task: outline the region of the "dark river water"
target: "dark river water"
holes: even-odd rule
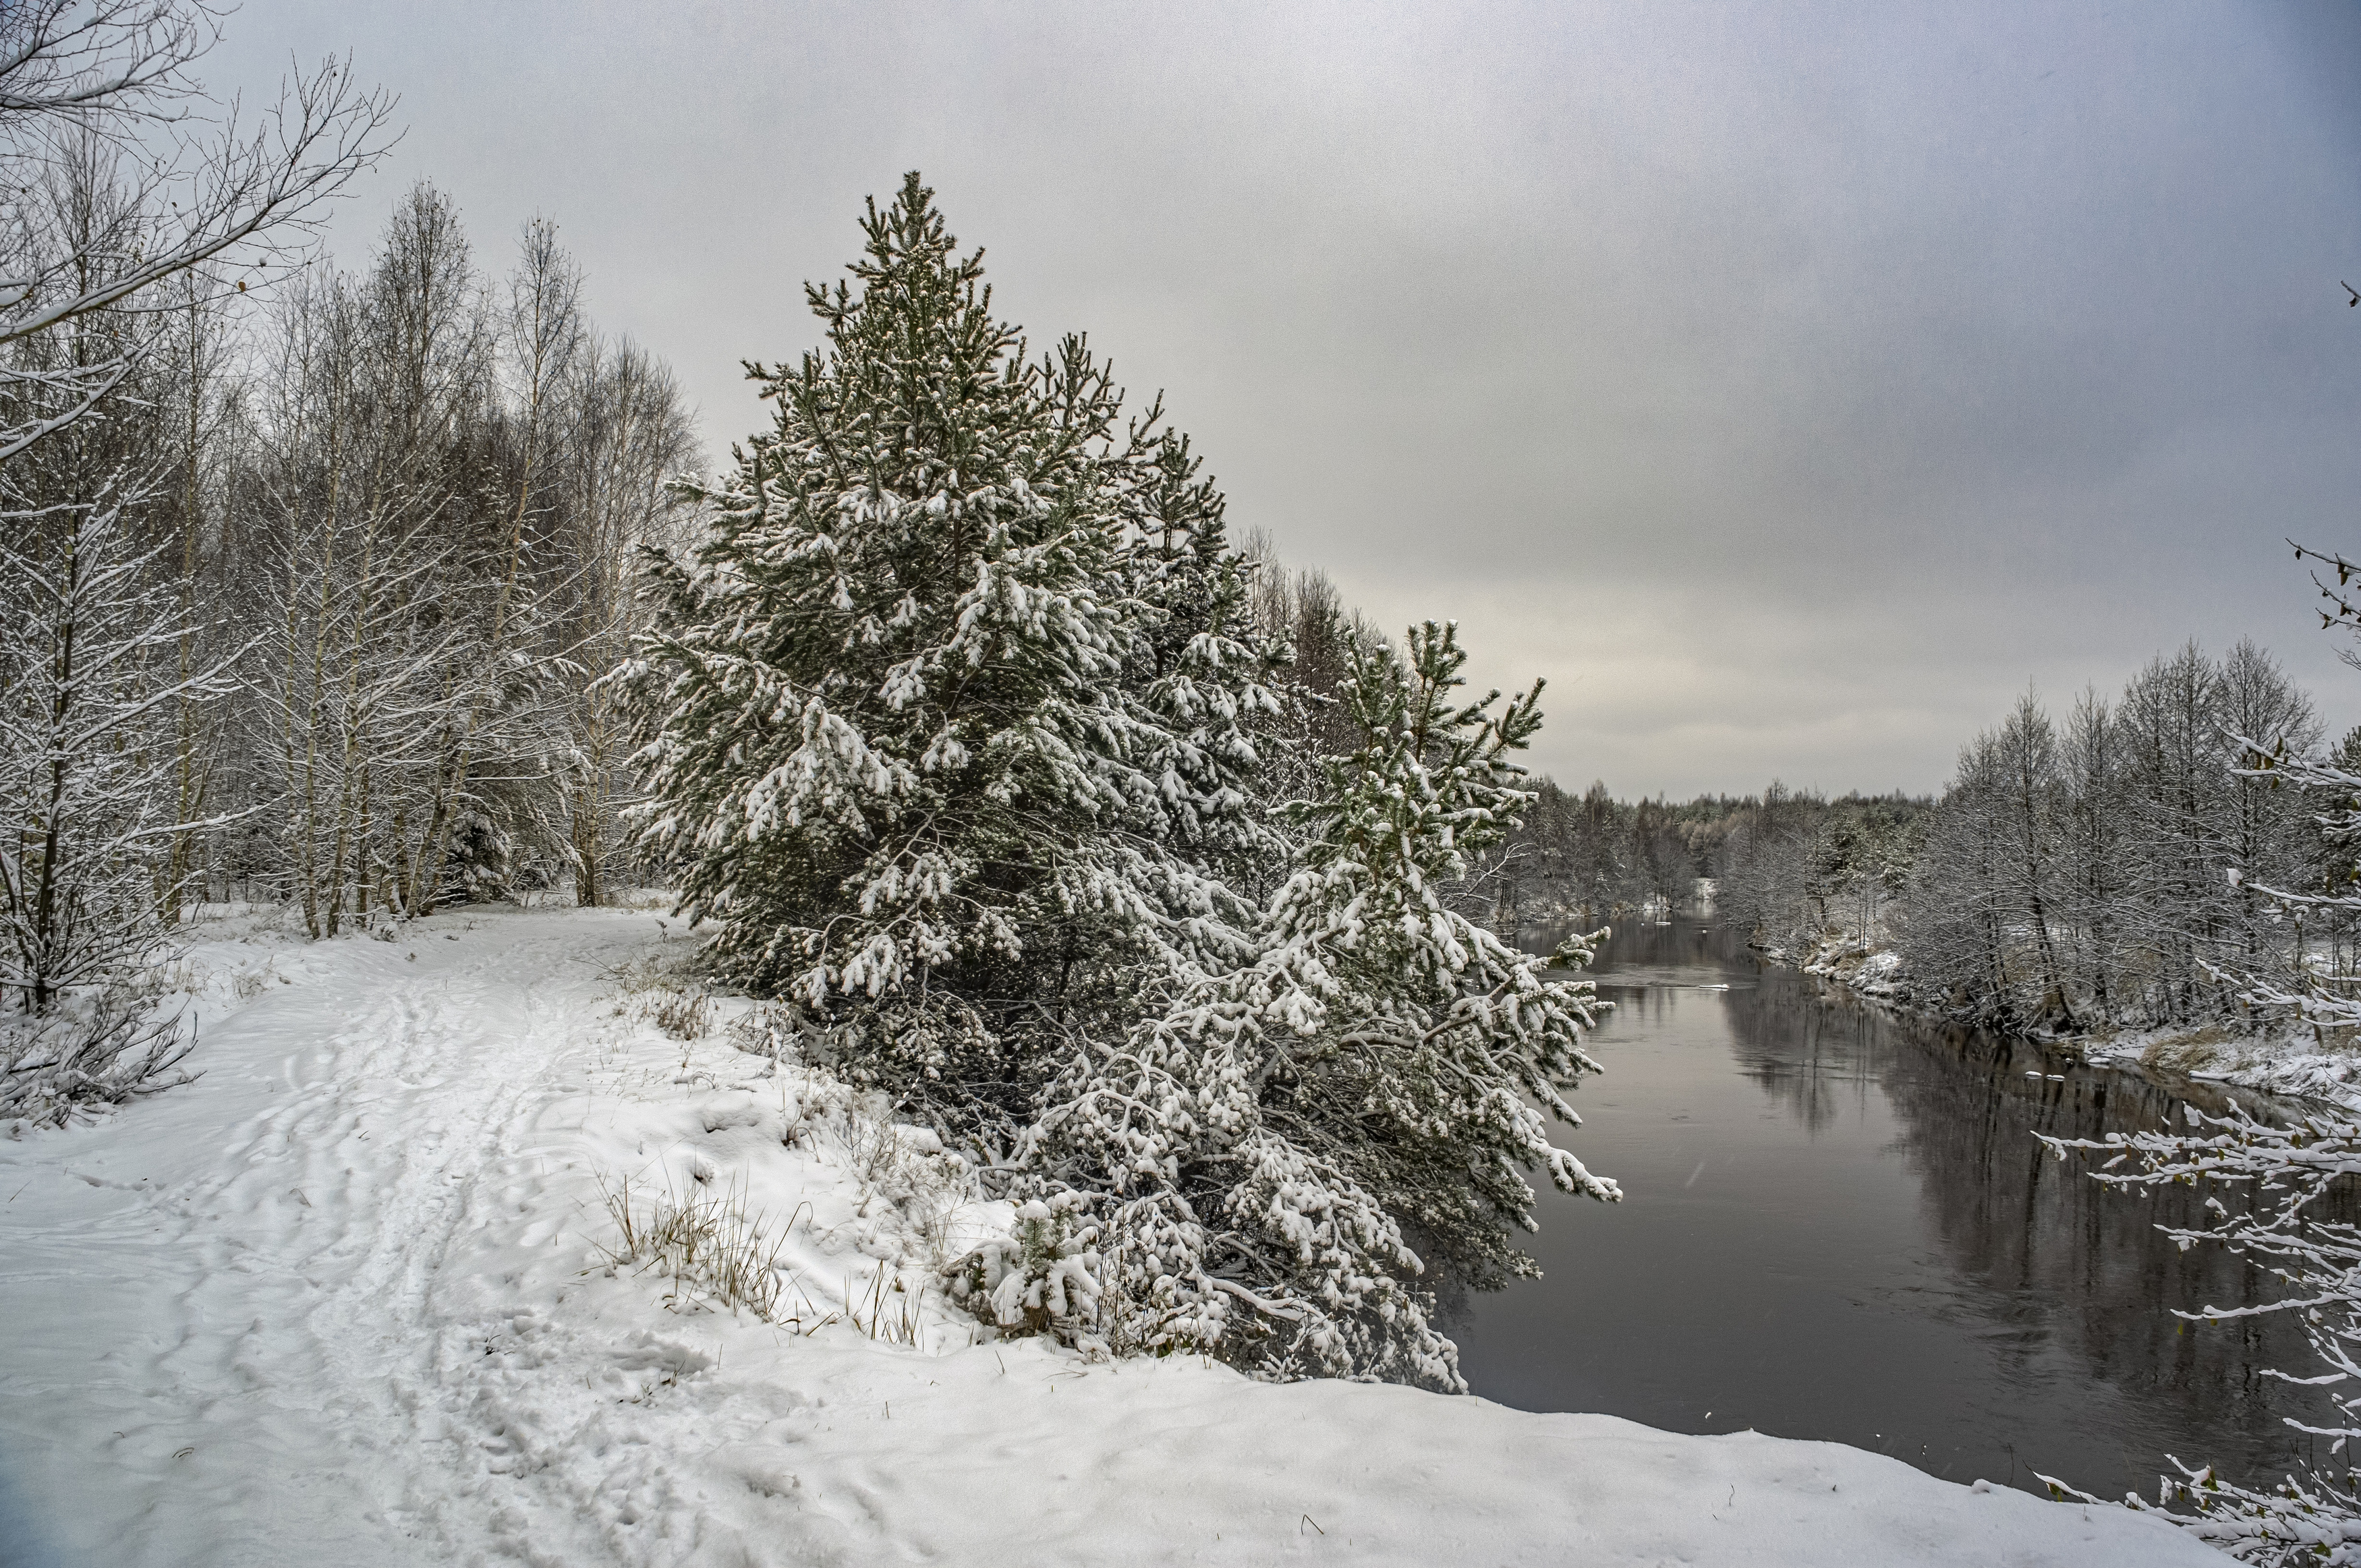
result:
[[[1620,932],[1593,969],[1602,996],[1617,1003],[1590,1042],[1605,1070],[1571,1097],[1587,1124],[1561,1139],[1594,1170],[1621,1181],[1627,1198],[1612,1206],[1544,1191],[1529,1246],[1546,1277],[1473,1299],[1451,1324],[1474,1392],[1526,1409],[1601,1411],[1685,1432],[1759,1431],[1863,1446],[1960,1482],[1981,1476],[2037,1490],[2036,1470],[2103,1496],[2153,1492],[2167,1453],[2264,1482],[2314,1451],[2281,1417],[2321,1410],[2315,1398],[2258,1375],[2268,1365],[2310,1373],[2301,1336],[2279,1319],[2186,1327],[2166,1310],[2268,1299],[2277,1284],[2212,1246],[2182,1253],[2153,1227],[2191,1218],[2202,1195],[2178,1190],[2162,1199],[2113,1192],[2047,1156],[2031,1134],[2090,1136],[2159,1124],[2184,1094],[2218,1110],[2219,1094],[2074,1065],[2036,1045],[1907,1022],[1744,954],[1708,921]]]

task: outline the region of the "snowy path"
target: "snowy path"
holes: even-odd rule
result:
[[[726,1169],[774,1212],[801,1215],[792,1258],[816,1294],[896,1261],[890,1218],[816,1138],[795,1141],[793,1094],[718,1040],[687,1047],[616,1019],[609,971],[653,940],[646,916],[574,912],[443,921],[454,933],[273,949],[241,959],[263,989],[207,1028],[199,1081],[88,1127],[0,1142],[0,1564],[680,1564],[1107,1563],[2219,1564],[2223,1560],[2156,1520],[1944,1485],[1891,1460],[1833,1445],[1661,1434],[1605,1417],[1523,1415],[1479,1401],[1336,1384],[1261,1387],[1193,1362],[1091,1366],[1032,1342],[928,1355],[834,1325],[811,1334],[665,1310],[657,1281],[583,1272],[587,1247],[608,1234],[598,1179],[659,1168]],[[937,1342],[963,1338],[937,1312]]]
[[[243,1561],[235,1544],[257,1534],[320,1543],[323,1562],[364,1560],[416,1500],[404,1496],[441,1397],[444,1266],[466,1233],[531,1202],[531,1111],[550,1095],[568,1055],[561,1025],[599,986],[599,968],[646,944],[644,922],[553,925],[547,919],[501,922],[460,942],[340,943],[320,950],[308,983],[278,986],[208,1032],[200,1081],[92,1128],[0,1146],[0,1175],[9,1189],[0,1318],[9,1325],[8,1387],[0,1440],[29,1495],[74,1500],[67,1521],[93,1562]]]

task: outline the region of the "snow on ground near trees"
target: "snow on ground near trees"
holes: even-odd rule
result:
[[[2361,1054],[2351,1048],[2324,1048],[2308,1030],[2257,1036],[2216,1026],[2125,1032],[2076,1042],[2084,1059],[2095,1066],[2138,1067],[2202,1080],[2277,1097],[2323,1100],[2346,1112],[2361,1112]]]
[[[1604,1416],[1526,1414],[1476,1399],[1334,1382],[1267,1387],[1193,1359],[1093,1365],[1034,1340],[988,1343],[925,1287],[931,1260],[1009,1221],[1005,1206],[960,1201],[955,1169],[924,1135],[895,1135],[839,1086],[705,1036],[684,1046],[623,988],[667,943],[645,914],[466,912],[423,922],[395,942],[220,937],[168,978],[198,998],[203,1079],[88,1125],[1,1139],[0,1562],[44,1564],[318,1564],[1257,1563],[2195,1564],[2223,1560],[2156,1519],[1941,1483],[1889,1458],[1829,1443],[1666,1434]],[[602,1193],[629,1177],[636,1194],[730,1195],[784,1227],[787,1325],[667,1305],[664,1277],[599,1266],[617,1235]]]
[[[2039,1037],[2076,1053],[2090,1065],[2179,1075],[2280,1098],[2320,1100],[2349,1113],[2361,1113],[2361,1048],[2326,1047],[2308,1027],[2257,1035],[2220,1024]],[[1799,966],[1805,972],[1841,983],[1861,996],[1926,1015],[1934,1010],[1911,1006],[1907,971],[1899,953],[1847,932],[1822,939]],[[1768,955],[1784,961],[1788,956],[1774,948]]]

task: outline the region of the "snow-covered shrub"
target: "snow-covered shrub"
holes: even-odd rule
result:
[[[1071,1191],[1027,1201],[1018,1208],[1011,1235],[991,1239],[943,1269],[950,1297],[982,1320],[1009,1333],[1054,1333],[1068,1342],[1094,1346],[1100,1343],[1093,1333],[1100,1304],[1098,1227],[1088,1220],[1088,1199]]]
[[[37,1014],[0,1012],[0,1119],[62,1125],[80,1106],[119,1103],[191,1080],[194,1075],[180,1069],[194,1044],[192,1031],[179,1013],[157,1014],[155,1003],[120,985],[55,996],[48,1012]]]

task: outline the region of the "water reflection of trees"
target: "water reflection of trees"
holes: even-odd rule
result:
[[[2277,1282],[2217,1247],[2178,1248],[2156,1226],[2202,1223],[2202,1191],[2174,1190],[2146,1200],[2103,1190],[2076,1166],[2049,1159],[2032,1134],[2092,1138],[2158,1125],[2180,1102],[2176,1093],[2130,1075],[2081,1069],[2031,1042],[1912,1025],[1821,990],[1803,976],[1770,973],[1757,988],[1730,993],[1728,1016],[1748,1074],[1796,1119],[1816,1129],[1879,1085],[1905,1130],[1900,1139],[1934,1233],[1963,1287],[1951,1310],[1988,1324],[2005,1365],[2028,1373],[2035,1356],[2054,1345],[2145,1407],[2180,1412],[2170,1424],[2212,1439],[2213,1448],[2180,1455],[2260,1479],[2279,1473],[2311,1441],[2284,1428],[2281,1416],[2317,1408],[2304,1393],[2261,1374],[2268,1366],[2308,1372],[2309,1353],[2292,1322],[2277,1318],[2186,1326],[2169,1311],[2271,1299]],[[2185,1091],[2206,1108],[2218,1108],[2219,1095],[2193,1085]]]

